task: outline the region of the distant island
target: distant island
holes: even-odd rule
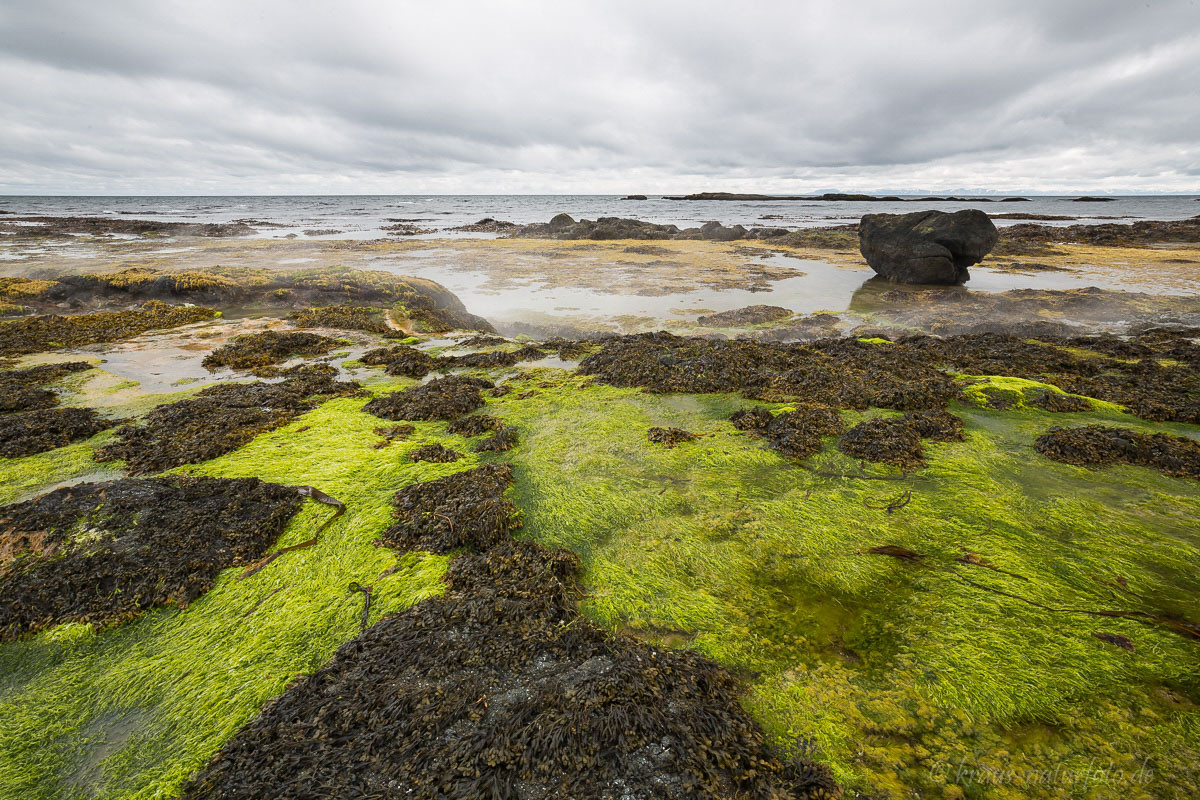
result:
[[[863,194],[830,193],[814,196],[779,196],[760,194],[750,194],[719,192],[702,192],[681,196],[663,196],[664,200],[757,201],[846,201],[869,202],[1028,202],[1029,198],[1019,197],[1007,197],[999,199],[984,197],[959,197],[955,196],[939,197],[935,196],[911,198],[895,196],[876,196]]]

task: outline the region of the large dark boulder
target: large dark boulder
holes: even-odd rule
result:
[[[950,213],[931,210],[900,215],[888,214],[870,214],[862,217],[859,227],[859,244],[861,253],[868,263],[880,276],[896,282],[920,284],[959,284],[969,279],[968,267],[981,261],[997,243],[1000,234],[984,211],[966,210]]]

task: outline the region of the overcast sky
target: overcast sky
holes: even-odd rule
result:
[[[648,193],[714,190],[774,192],[987,189],[1002,191],[1158,191],[1200,193],[1200,8],[1196,1],[1070,0],[947,2],[619,2],[252,2],[0,1],[0,192],[8,194],[435,193]]]

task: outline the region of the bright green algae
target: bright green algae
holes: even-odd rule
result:
[[[363,595],[347,591],[349,582],[375,583],[370,621],[440,592],[446,558],[422,554],[401,555],[396,573],[378,578],[398,561],[395,553],[371,544],[390,520],[390,498],[397,488],[477,464],[472,456],[452,465],[412,463],[405,456],[433,426],[421,424],[414,439],[375,450],[377,419],[359,412],[363,399],[333,400],[232,454],[186,470],[194,474],[233,477],[255,476],[283,484],[312,485],[346,503],[346,514],[322,531],[318,545],[285,554],[248,579],[237,581],[238,569],[225,571],[211,591],[185,610],[157,610],[125,625],[96,632],[84,626],[65,625],[27,641],[0,646],[0,797],[168,797],[268,700],[280,694],[291,679],[323,665],[339,645],[359,634]],[[328,507],[310,503],[294,520],[279,545],[305,541],[331,512]]]
[[[586,614],[610,629],[699,650],[747,677],[747,707],[784,749],[814,748],[850,790],[872,788],[878,797],[1153,797],[1190,796],[1200,758],[1200,643],[1131,621],[1051,612],[963,583],[961,577],[1056,608],[1142,608],[1197,619],[1200,485],[1132,466],[1092,472],[1041,458],[1031,444],[1049,425],[1119,420],[1125,427],[1196,434],[1194,427],[1145,423],[1107,408],[1087,415],[955,407],[967,424],[967,442],[925,445],[929,466],[899,481],[827,476],[819,473],[899,478],[892,468],[857,464],[828,444],[804,469],[729,425],[728,414],[752,403],[731,395],[656,395],[598,385],[557,370],[527,371],[485,409],[519,429],[521,444],[501,457],[515,466],[514,500],[527,516],[522,535],[576,551],[585,562]],[[398,557],[371,542],[391,521],[390,497],[400,487],[477,466],[472,441],[445,434],[444,423],[416,423],[417,434],[378,450],[373,427],[390,424],[360,411],[364,399],[337,399],[231,454],[184,471],[315,486],[346,503],[348,513],[324,530],[316,547],[289,552],[244,582],[227,570],[212,591],[186,610],[161,610],[104,632],[68,625],[0,649],[0,796],[167,797],[294,676],[314,670],[358,631],[362,595],[347,592],[349,582],[376,583],[371,621],[439,592],[445,557],[402,555],[398,572],[376,580]],[[21,494],[63,477],[60,467],[82,469],[96,440],[50,452],[39,473],[18,459],[0,470],[31,469]],[[411,463],[406,453],[434,440],[469,455],[453,464]],[[279,545],[304,541],[331,511],[311,503],[294,521]],[[669,449],[646,440],[649,426],[682,427],[702,437]],[[924,555],[922,565],[863,552],[887,543]],[[1096,631],[1128,636],[1134,653],[1096,639]],[[966,548],[1007,573],[958,562]],[[906,489],[913,500],[892,514],[881,508]],[[1150,603],[1114,590],[1120,578]],[[1109,769],[1104,783],[1084,769]],[[872,414],[844,413],[848,425]]]
[[[545,543],[570,547],[584,558],[589,615],[614,630],[631,630],[666,643],[686,643],[751,678],[748,706],[783,747],[815,746],[847,785],[901,798],[913,790],[957,796],[956,778],[971,797],[1082,796],[1110,790],[1131,797],[1189,796],[1200,750],[1194,703],[1200,695],[1200,642],[1131,621],[1051,612],[963,583],[960,577],[1056,608],[1137,609],[1197,618],[1200,486],[1132,466],[1096,472],[1051,462],[1032,451],[1031,441],[1050,425],[1092,422],[1109,414],[1052,414],[1026,410],[995,412],[956,407],[967,423],[967,442],[925,445],[930,466],[899,482],[826,477],[792,465],[724,421],[732,410],[750,404],[730,396],[656,396],[604,387],[580,390],[573,379],[562,388],[490,408],[525,436],[517,463],[517,503],[527,514],[525,532]],[[652,425],[680,427],[705,436],[670,450],[649,444],[644,433]],[[828,445],[809,465],[826,473],[857,474],[860,466]],[[883,544],[901,545],[925,556],[922,566],[862,551]],[[1128,636],[1138,649],[1132,653],[1096,638],[1097,631]],[[910,504],[891,514],[881,508],[903,489],[914,493]],[[958,563],[966,549],[1009,573]],[[1120,415],[1120,422],[1150,431],[1188,426],[1155,426]],[[1150,604],[1105,585],[1123,580]],[[869,475],[898,475],[892,469],[870,466]],[[1109,769],[1101,784],[1088,767]]]

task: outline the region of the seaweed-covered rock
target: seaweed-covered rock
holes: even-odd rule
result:
[[[404,335],[389,327],[386,321],[386,310],[381,308],[344,304],[328,306],[320,306],[303,309],[292,313],[289,317],[298,328],[329,328],[347,330],[356,330],[374,333],[387,337]]]
[[[324,355],[337,345],[336,340],[313,333],[298,331],[263,331],[236,336],[233,340],[210,353],[203,360],[202,365],[211,372],[225,367],[261,373],[267,368],[296,356]],[[264,377],[273,374],[269,370]]]
[[[786,458],[805,459],[820,450],[822,437],[835,435],[844,431],[844,424],[837,410],[826,406],[806,404],[799,406],[794,410],[775,415],[763,408],[744,409],[734,413],[730,419],[735,428],[765,437],[770,445]]]
[[[1067,463],[1095,468],[1115,463],[1123,463],[1151,468],[1170,476],[1200,479],[1200,442],[1189,438],[1162,433],[1146,434],[1123,428],[1100,425],[1091,425],[1073,428],[1053,427],[1035,441],[1035,448],[1048,458]]]
[[[524,541],[502,543],[485,553],[455,559],[446,574],[447,592],[380,621],[310,677],[303,677],[236,734],[181,793],[185,800],[286,797],[543,798],[598,800],[605,798],[808,800],[841,796],[828,770],[803,758],[786,764],[765,744],[763,733],[740,706],[741,681],[697,652],[659,648],[609,635],[582,617],[577,609],[579,560],[571,553]]]
[[[679,428],[671,427],[651,427],[648,431],[648,438],[650,442],[663,445],[670,448],[682,443],[692,441],[700,437],[699,435]]]
[[[497,430],[503,426],[502,420],[485,414],[474,414],[454,420],[447,427],[447,432],[458,435],[469,436],[477,436]]]
[[[888,418],[876,417],[858,424],[845,433],[838,441],[838,448],[847,455],[866,460],[891,464],[907,472],[925,465],[924,453],[921,443],[921,437],[915,425],[902,418]]]
[[[171,306],[159,301],[148,301],[138,309],[75,315],[36,315],[0,323],[0,355],[15,355],[38,352],[63,347],[72,347],[101,342],[110,342],[134,336],[153,329],[174,327],[213,318],[218,313],[211,308]]]
[[[443,356],[437,360],[437,368],[459,367],[482,368],[509,367],[524,361],[535,361],[547,357],[544,351],[529,344],[513,351],[497,350],[465,354],[460,356]]]
[[[431,380],[424,384],[402,391],[383,395],[365,404],[364,411],[379,417],[396,421],[435,420],[451,420],[482,407],[485,403],[480,390],[493,387],[492,383],[483,379],[461,376],[449,376]]]
[[[402,550],[424,550],[437,553],[447,553],[463,547],[486,549],[507,539],[509,532],[521,526],[518,510],[503,494],[512,483],[512,470],[508,465],[492,463],[436,480],[412,485],[397,492],[393,500],[394,516],[400,521],[380,534],[380,543]]]
[[[0,641],[13,639],[65,622],[105,623],[122,621],[152,607],[169,604],[184,607],[209,589],[220,569],[253,562],[265,554],[303,502],[295,488],[273,485],[254,479],[169,477],[84,484],[60,489],[28,501],[0,508]]]
[[[72,442],[88,438],[115,425],[117,421],[103,418],[94,409],[76,408],[42,408],[37,410],[0,414],[0,458],[14,458],[27,456],[62,447]]]
[[[1087,412],[1093,410],[1093,405],[1087,398],[1050,391],[1040,391],[1027,400],[1029,404],[1047,411],[1062,413],[1074,413]]]
[[[461,454],[440,444],[434,443],[418,447],[409,454],[410,460],[437,463],[448,463],[456,461],[462,458]]]
[[[30,411],[55,407],[58,403],[58,397],[54,392],[39,387],[75,372],[91,369],[90,363],[77,361],[43,364],[21,369],[0,372],[0,414],[21,411]]]
[[[970,279],[967,268],[982,260],[995,247],[1000,235],[986,213],[974,209],[949,213],[931,210],[900,215],[890,214],[869,214],[862,217],[859,226],[859,246],[863,257],[876,273],[887,279],[905,283],[928,284],[958,284]]]
[[[278,383],[222,384],[205,388],[192,397],[156,407],[142,421],[124,426],[117,431],[118,440],[96,451],[96,461],[124,460],[129,474],[148,474],[191,463],[198,463],[236,450],[261,433],[277,428],[316,405],[315,397],[353,396],[361,392],[357,383],[336,381],[326,374],[299,373]]]
[[[844,423],[836,410],[828,407],[811,405],[804,405],[793,411],[784,412],[774,417],[766,427],[764,434],[771,446],[786,458],[803,459],[815,453],[820,449],[822,437],[835,435],[844,430]]]
[[[781,320],[792,316],[792,312],[785,308],[769,305],[753,305],[737,309],[706,315],[702,315],[697,318],[698,324],[710,327],[731,327],[755,325]]]
[[[911,411],[904,414],[902,419],[913,427],[921,438],[942,442],[957,442],[965,440],[963,420],[956,415],[944,410],[933,410],[931,411]]]
[[[386,355],[376,350],[371,351],[374,361],[384,358],[388,359],[384,364],[386,373],[391,375],[418,378],[424,377],[436,366],[436,360],[418,349],[408,346],[400,346],[387,351]]]
[[[518,435],[516,429],[510,426],[502,426],[491,436],[478,443],[474,448],[474,452],[480,453],[485,452],[503,452],[512,449],[518,442]]]

